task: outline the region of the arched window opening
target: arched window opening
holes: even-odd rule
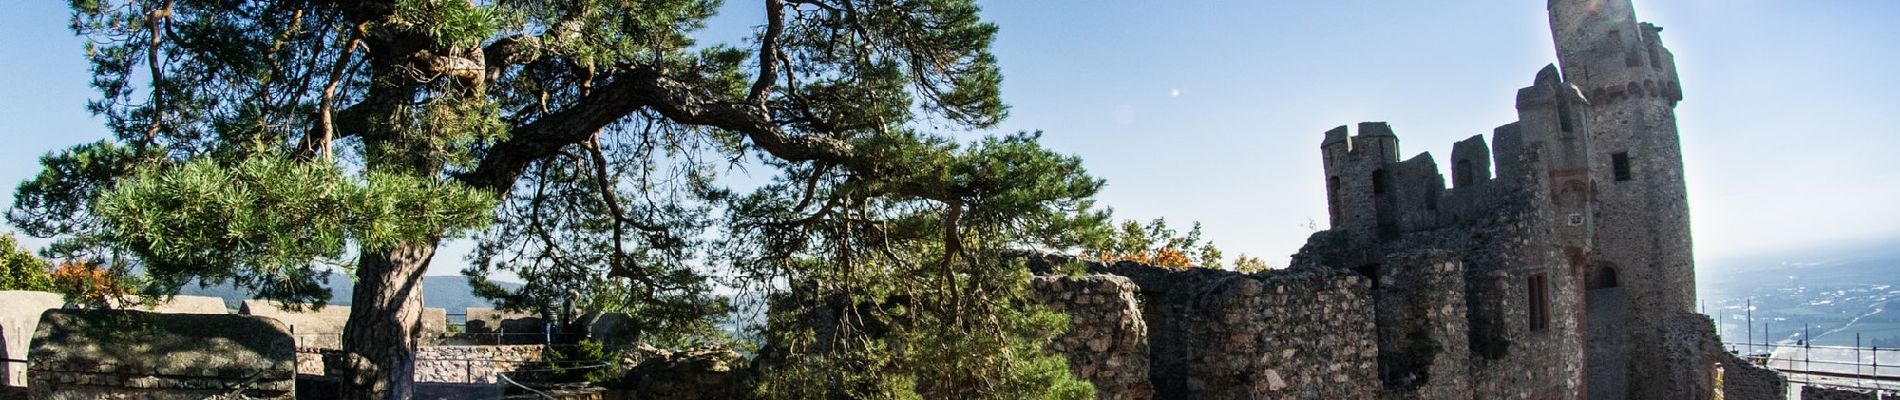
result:
[[[1615,267],[1608,265],[1599,265],[1593,271],[1590,277],[1590,281],[1587,289],[1593,290],[1619,287],[1619,278],[1618,273]]]

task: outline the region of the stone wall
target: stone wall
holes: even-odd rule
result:
[[[132,311],[76,310],[51,310],[42,315],[29,357],[32,363],[29,390],[32,399],[41,400],[138,398],[143,399],[288,399],[294,396],[294,372],[293,343],[284,326],[266,318],[223,314],[162,314]]]
[[[750,398],[753,387],[749,384],[751,376],[744,370],[738,369],[745,361],[738,353],[726,348],[707,347],[677,351],[668,351],[643,345],[628,354],[627,362],[632,365],[619,385],[611,385],[608,398],[632,400],[658,399],[681,400],[717,400]]]
[[[457,343],[466,342],[481,344],[504,344],[508,345],[531,344],[541,344],[546,342],[547,321],[538,315],[533,314],[507,311],[490,308],[471,307],[466,309],[465,332]]]
[[[29,291],[0,291],[0,320],[0,353],[4,359],[17,361],[0,361],[0,386],[19,387],[27,386],[27,366],[24,360],[28,359],[28,350],[39,320],[45,310],[61,308],[65,302],[59,294]]]
[[[493,346],[422,346],[416,350],[414,376],[415,382],[444,383],[500,383],[499,374],[508,374],[509,378],[519,381],[541,381],[550,373],[546,345],[497,345]],[[334,376],[323,366],[340,362],[343,351],[332,349],[303,348],[297,350],[297,373],[316,376]]]
[[[490,383],[499,382],[498,374],[508,374],[509,378],[519,381],[529,381],[536,380],[545,375],[548,368],[545,345],[505,345],[501,346],[426,346],[417,349],[415,379],[420,382],[465,383],[471,382]]]
[[[1376,330],[1368,279],[1347,272],[1328,270],[1276,270],[1253,274],[1196,268],[1179,271],[1129,262],[1107,264],[1079,261],[1060,256],[1030,256],[1030,269],[1045,275],[1057,267],[1079,262],[1086,272],[1115,275],[1135,284],[1142,322],[1148,327],[1149,374],[1157,399],[1328,398],[1363,399],[1376,397],[1379,390]],[[1075,291],[1083,285],[1063,285],[1064,292]]]
[[[1661,382],[1663,386],[1649,394],[1660,394],[1668,399],[1710,399],[1714,390],[1713,383],[1714,366],[1725,352],[1715,332],[1712,319],[1705,315],[1688,312],[1675,312],[1665,317],[1661,339],[1661,354],[1656,355],[1669,367],[1643,366],[1639,369],[1651,382]],[[1786,392],[1785,385],[1781,392]]]
[[[1366,280],[1347,273],[1324,274],[1276,271],[1268,275],[1242,276],[1212,282],[1195,302],[1198,310],[1176,318],[1188,328],[1186,337],[1155,338],[1183,342],[1187,351],[1187,389],[1180,398],[1226,399],[1259,398],[1371,398],[1377,391],[1377,355],[1371,303]]]
[[[1788,398],[1788,385],[1783,376],[1772,370],[1761,367],[1728,353],[1724,352],[1717,355],[1721,366],[1723,400],[1784,400]]]
[[[127,304],[124,308],[157,313],[174,314],[230,314],[222,298],[207,296],[174,295],[156,304]]]
[[[307,306],[300,310],[288,310],[279,302],[253,299],[243,301],[238,309],[240,314],[265,317],[274,319],[285,325],[293,335],[299,348],[325,348],[334,349],[341,348],[341,335],[350,313],[350,307],[331,305],[318,309]]]
[[[1464,297],[1456,295],[1465,288],[1461,264],[1447,251],[1412,251],[1388,256],[1377,272],[1378,279],[1373,285],[1378,334],[1380,376],[1387,399],[1470,399],[1472,395],[1469,370],[1468,323]]]
[[[297,348],[341,349],[341,337],[352,309],[348,306],[329,305],[320,309],[308,306],[293,310],[276,301],[251,299],[243,301],[238,310],[240,314],[261,316],[275,319],[287,326],[297,341]],[[443,308],[424,308],[420,322],[424,344],[432,344],[446,332],[447,314]]]
[[[1112,275],[1090,275],[1086,276],[1040,276],[1033,278],[1030,285],[1038,301],[1055,311],[1067,315],[1071,323],[1071,329],[1050,344],[1049,350],[1066,355],[1074,376],[1090,381],[1095,387],[1098,399],[1150,399],[1154,397],[1154,388],[1149,376],[1149,353],[1147,329],[1135,298],[1138,287],[1126,278]]]

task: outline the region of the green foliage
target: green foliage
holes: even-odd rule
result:
[[[1193,267],[1220,268],[1222,253],[1213,243],[1202,243],[1201,226],[1197,221],[1185,235],[1169,227],[1164,219],[1157,218],[1145,225],[1133,220],[1124,221],[1110,234],[1096,239],[1085,252],[1085,256],[1106,262],[1127,260],[1169,268],[1188,268]]]
[[[624,348],[610,347],[596,340],[583,340],[572,347],[549,347],[547,351],[552,374],[556,381],[602,383],[619,380],[626,372],[623,363],[625,352]]]
[[[490,7],[473,6],[465,0],[398,0],[393,2],[395,10],[393,17],[375,29],[410,30],[421,31],[437,45],[445,47],[463,48],[482,44],[499,29],[500,22],[496,10]]]
[[[10,216],[32,235],[54,237],[98,261],[114,276],[136,263],[154,277],[146,292],[172,291],[189,279],[233,281],[279,299],[314,300],[319,266],[409,243],[424,248],[495,219],[481,234],[470,276],[511,272],[529,282],[513,292],[475,280],[479,292],[517,310],[630,312],[646,343],[721,340],[711,323],[734,306],[712,294],[721,285],[751,294],[848,300],[857,305],[841,348],[814,339],[810,324],[773,323],[771,351],[802,361],[770,367],[767,397],[1076,398],[1088,389],[1041,348],[1060,328],[1059,318],[1025,301],[1022,267],[999,261],[1006,251],[1033,249],[1071,251],[1109,235],[1108,214],[1092,204],[1102,182],[1084,173],[1079,159],[1048,151],[1029,133],[958,143],[954,131],[993,128],[1008,114],[1000,98],[1001,72],[989,48],[997,30],[970,0],[831,0],[777,4],[781,30],[738,45],[698,45],[691,40],[721,3],[713,0],[471,2],[450,0],[308,2],[86,0],[74,2],[74,31],[85,38],[98,98],[89,104],[116,138],[47,159],[46,181],[23,189]],[[754,167],[774,181],[743,193],[722,187],[717,172]],[[773,309],[776,316],[809,315],[809,309]]]
[[[1247,273],[1252,273],[1265,271],[1273,268],[1263,260],[1257,257],[1251,257],[1243,254],[1236,257],[1233,263],[1233,269],[1238,272]]]
[[[1079,159],[1050,152],[1038,144],[1034,133],[979,140],[967,148],[931,140],[897,140],[866,147],[904,165],[874,179],[840,175],[833,197],[847,199],[813,217],[782,216],[796,223],[761,223],[748,213],[800,209],[794,205],[772,206],[772,201],[795,201],[796,196],[768,196],[773,192],[798,190],[796,174],[734,203],[724,258],[746,277],[791,282],[791,290],[774,303],[768,326],[768,350],[775,358],[762,373],[760,394],[769,398],[1081,398],[1093,396],[1089,385],[1070,376],[1061,355],[1045,354],[1041,347],[1067,327],[1063,318],[1027,300],[1027,267],[1003,261],[1007,250],[1038,247],[1075,248],[1082,243],[1077,236],[1050,233],[1098,229],[1107,213],[1092,209],[1092,198],[1102,184],[1082,170]]]
[[[319,286],[322,261],[335,262],[345,255],[346,245],[354,241],[370,252],[404,243],[429,243],[441,235],[451,236],[486,225],[493,196],[452,182],[373,172],[362,178],[347,177],[337,166],[261,156],[226,166],[204,158],[172,168],[142,170],[99,198],[95,211],[106,223],[102,242],[113,243],[138,256],[154,284],[147,293],[168,294],[195,277],[208,282],[230,281],[256,290],[261,297],[322,304],[329,291]]]
[[[15,193],[15,202],[7,215],[8,221],[28,235],[47,238],[76,235],[97,230],[98,221],[91,211],[91,201],[101,193],[113,188],[117,179],[132,174],[135,167],[149,162],[149,157],[138,156],[133,149],[110,142],[94,142],[43,155],[39,160],[44,169],[36,176],[20,184]],[[69,240],[54,243],[50,252],[57,255],[66,256],[87,245]]]
[[[49,274],[50,264],[27,250],[19,247],[16,237],[11,232],[0,236],[0,290],[54,291],[53,282]]]

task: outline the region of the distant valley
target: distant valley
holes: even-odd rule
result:
[[[492,307],[493,303],[472,293],[471,287],[466,277],[460,276],[426,276],[423,281],[424,303],[426,307],[444,308],[449,313],[458,314],[470,307]],[[249,291],[227,284],[204,287],[189,285],[179,294],[218,297],[224,299],[227,307],[236,309],[242,301],[253,297]],[[331,273],[326,285],[331,291],[330,305],[350,305],[353,292],[353,282],[347,274]],[[500,282],[496,283],[510,289],[519,288],[519,284]]]
[[[1741,260],[1699,262],[1697,266],[1703,312],[1721,321],[1720,330],[1725,342],[1783,342],[1791,343],[1804,339],[1804,330],[1811,336],[1813,345],[1855,346],[1858,333],[1861,346],[1900,347],[1900,296],[1900,239],[1861,243]],[[1749,329],[1750,312],[1746,309],[1752,303],[1753,330]]]

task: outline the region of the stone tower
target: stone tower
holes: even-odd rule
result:
[[[1589,171],[1594,190],[1591,250],[1586,292],[1588,335],[1589,398],[1598,399],[1657,399],[1694,398],[1676,383],[1681,372],[1660,370],[1673,362],[1664,353],[1664,321],[1679,313],[1692,313],[1695,295],[1694,270],[1682,159],[1674,110],[1682,95],[1672,55],[1660,42],[1660,27],[1637,20],[1630,0],[1548,0],[1549,18],[1563,78],[1585,92],[1592,153]]]

